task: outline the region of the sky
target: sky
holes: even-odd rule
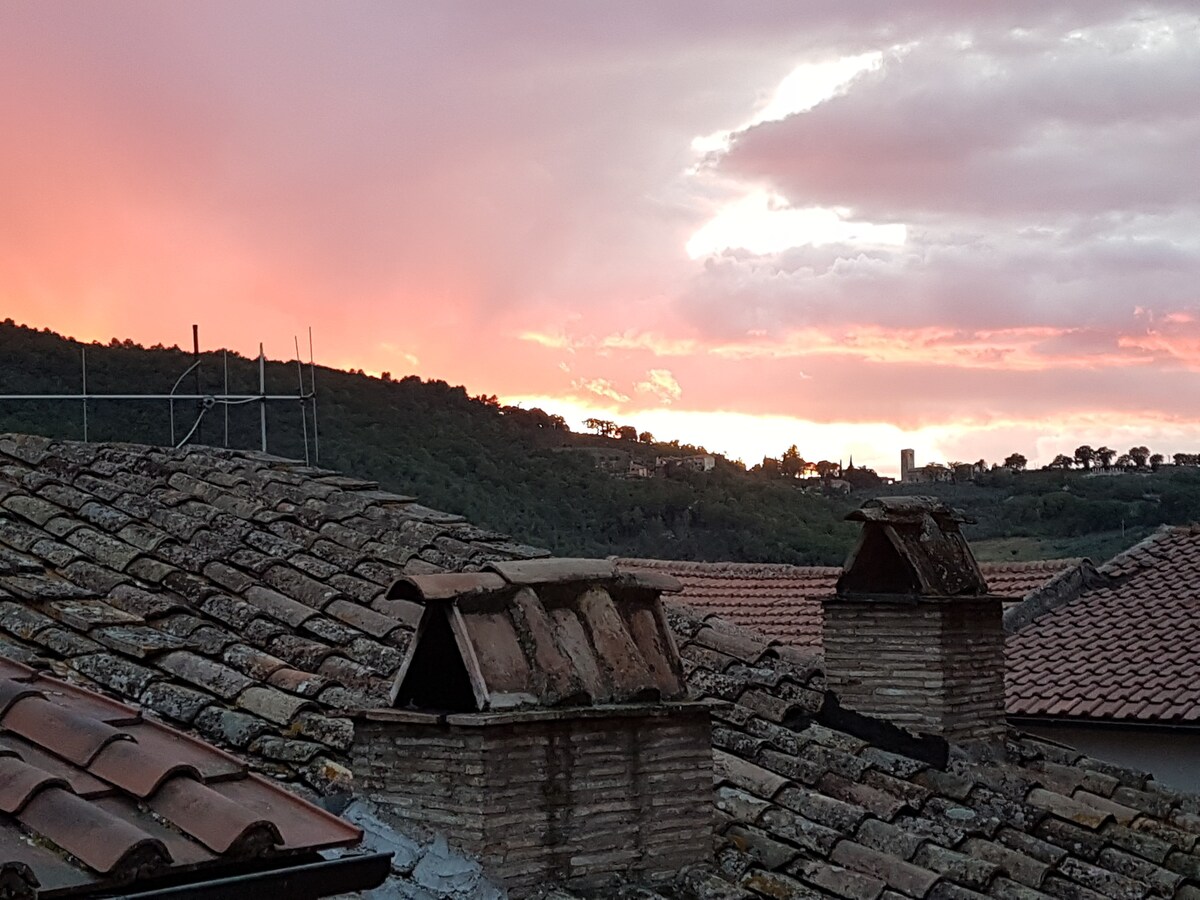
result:
[[[1200,452],[1200,17],[1193,2],[869,0],[662,0],[449,0],[427,3],[218,0],[188,4],[9,0],[0,7],[0,301],[4,316],[80,338],[188,345],[196,322],[204,345],[287,359],[312,325],[318,363],[463,383],[470,392],[563,414],[577,426],[593,415],[755,462],[795,443],[805,459],[849,459],[895,475],[902,446],[924,461],[995,460],[1019,451],[1037,465],[1082,444]]]

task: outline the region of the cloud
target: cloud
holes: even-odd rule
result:
[[[635,391],[642,394],[647,394],[656,398],[664,404],[668,405],[682,397],[681,387],[670,371],[666,369],[657,368],[647,371],[645,380],[635,385]]]
[[[609,380],[602,378],[585,379],[581,378],[571,381],[571,387],[599,398],[620,403],[629,402],[629,396],[619,392]]]
[[[801,329],[820,329],[833,336],[849,326],[869,325],[895,330],[947,328],[969,334],[1038,327],[1109,336],[1093,345],[1093,365],[1127,360],[1113,348],[1136,346],[1126,335],[1140,333],[1135,304],[1162,312],[1194,305],[1200,262],[1200,190],[1190,161],[1200,140],[1200,80],[1200,22],[1189,13],[1096,7],[1088,22],[1075,12],[1021,18],[1021,29],[982,15],[887,45],[881,65],[860,75],[845,89],[811,109],[735,131],[726,152],[709,153],[702,175],[726,192],[726,202],[693,238],[711,254],[677,302],[680,315],[709,339],[727,342],[758,332],[780,340]],[[777,223],[817,208],[840,211],[821,237],[770,232],[778,241],[741,242],[755,252],[720,250],[738,242],[712,239],[755,196],[776,195],[769,214]],[[867,241],[868,228],[905,228],[903,246]],[[851,220],[867,223],[862,234],[849,238],[838,230]],[[985,339],[965,360],[986,359],[992,349]]]
[[[1012,0],[1008,4],[803,0],[495,4],[476,0],[420,5],[216,0],[182,7],[120,0],[105,5],[22,4],[6,10],[0,36],[0,223],[0,300],[9,316],[86,337],[182,342],[198,320],[204,345],[290,353],[292,335],[314,324],[318,358],[372,371],[395,370],[401,346],[412,368],[486,394],[579,396],[630,409],[671,399],[670,416],[726,410],[822,423],[879,422],[891,428],[976,428],[991,420],[1055,423],[1083,414],[1142,421],[1200,416],[1188,392],[1163,388],[1200,363],[1196,284],[1200,284],[1200,184],[1192,174],[1200,132],[1200,43],[1192,0]],[[812,76],[828,64],[840,87],[820,93]],[[710,238],[696,260],[685,249],[699,232]]]
[[[844,206],[873,221],[910,221],[931,215],[966,214],[995,219],[1137,211],[1151,213],[1198,200],[1200,187],[1188,172],[1200,126],[1192,113],[1200,104],[1200,23],[1190,14],[1148,20],[1133,13],[1127,18],[1092,28],[1077,29],[1064,22],[1031,30],[973,28],[964,34],[928,38],[888,54],[879,69],[858,77],[852,88],[809,111],[747,129],[734,137],[731,150],[715,164],[725,175],[772,184],[794,204]]]

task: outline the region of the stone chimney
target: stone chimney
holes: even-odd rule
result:
[[[959,526],[970,520],[933,497],[890,497],[872,500],[847,517],[863,523],[862,533],[838,581],[836,595],[825,602],[824,651],[828,685],[845,707],[890,721],[913,732],[938,735],[955,742],[995,740],[1004,734],[1004,634],[1002,624],[1002,598],[991,595]]]
[[[615,875],[659,878],[711,857],[713,827],[711,730],[708,705],[687,701],[683,667],[660,601],[660,591],[681,589],[669,575],[622,573],[610,560],[549,560],[495,563],[486,572],[408,577],[395,583],[386,597],[421,603],[425,609],[393,687],[393,709],[360,711],[351,759],[358,788],[413,831],[434,831],[482,862],[486,875],[502,883],[514,899],[539,886],[556,882],[583,889],[603,888]]]
[[[915,453],[913,449],[902,449],[900,452],[900,481],[903,483],[909,481],[910,473],[915,467]]]

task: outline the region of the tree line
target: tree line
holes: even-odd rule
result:
[[[1133,470],[1159,467],[1166,462],[1162,453],[1154,453],[1145,445],[1133,446],[1124,454],[1106,446],[1095,448],[1085,444],[1076,448],[1071,456],[1059,454],[1050,462],[1043,466],[1043,470],[1067,470],[1077,467],[1086,472],[1097,468],[1104,470]],[[1003,467],[1015,471],[1026,470],[1028,463],[1027,457],[1019,453],[1012,453],[1004,459]],[[1176,453],[1171,457],[1175,466],[1200,466],[1200,454],[1190,453]]]

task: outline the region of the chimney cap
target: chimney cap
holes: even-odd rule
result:
[[[921,524],[930,516],[943,531],[952,525],[956,531],[959,524],[974,524],[976,520],[937,498],[928,496],[892,496],[874,498],[866,501],[862,507],[847,514],[845,520],[867,522],[884,522],[892,524]]]
[[[411,599],[425,608],[393,685],[392,704],[410,708],[457,712],[490,712],[510,709],[608,705],[683,699],[687,690],[683,666],[660,600],[660,592],[680,590],[679,581],[665,574],[622,571],[612,560],[552,559],[490,565],[493,571],[413,576],[400,579],[388,590],[387,599]]]
[[[864,523],[858,543],[850,555],[837,584],[837,598],[899,597],[941,599],[990,596],[987,584],[958,526],[975,521],[936,498],[924,496],[892,496],[872,499],[848,515],[847,519]]]
[[[615,587],[619,589],[639,589],[661,593],[680,593],[683,588],[680,581],[668,573],[620,569],[612,559],[551,558],[547,559],[493,562],[479,572],[447,573],[407,576],[396,579],[385,594],[387,600],[405,599],[423,605],[435,601],[447,601],[465,597],[510,591],[511,586],[534,587],[557,584],[588,583]]]

